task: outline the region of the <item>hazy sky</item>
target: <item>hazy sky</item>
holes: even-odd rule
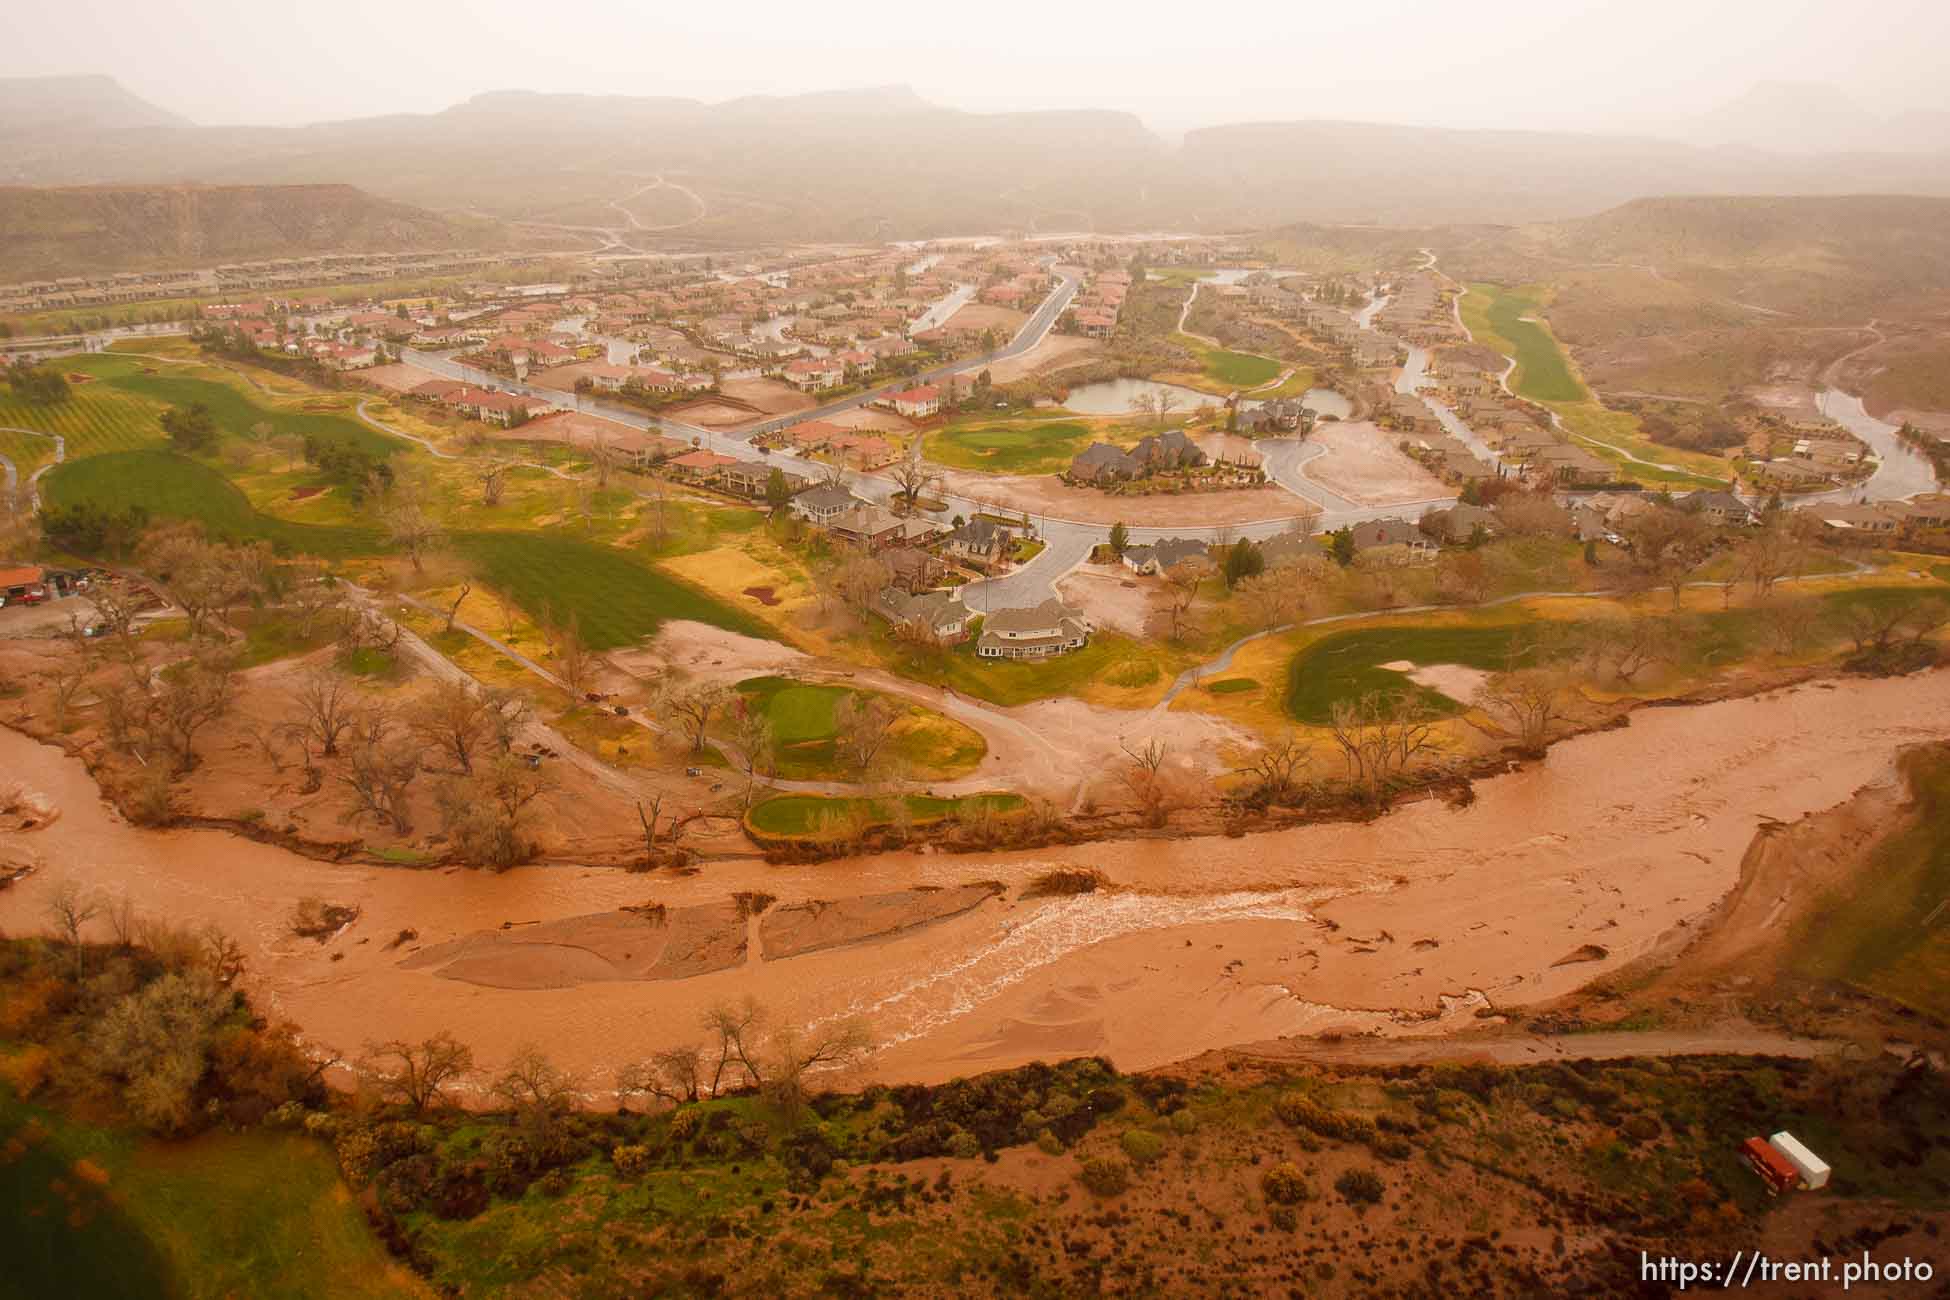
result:
[[[1327,116],[1446,125],[1637,129],[1697,113],[1762,80],[1828,81],[1884,110],[1950,107],[1941,69],[1950,45],[1950,3],[1945,0],[1507,0],[1489,5],[1450,0],[1295,0],[1258,4],[1115,4],[1108,0],[994,0],[970,5],[750,0],[737,4],[556,0],[342,0],[297,4],[274,0],[66,0],[10,6],[0,47],[0,75],[107,72],[140,95],[202,123],[284,124],[395,112],[436,111],[484,90],[509,88],[721,98],[904,82],[935,102],[974,110],[1098,107],[1133,110],[1162,131],[1221,121]]]

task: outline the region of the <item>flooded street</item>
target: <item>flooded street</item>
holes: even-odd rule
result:
[[[1239,838],[1119,841],[1004,855],[892,854],[799,868],[716,861],[686,879],[569,867],[526,867],[500,874],[323,863],[217,831],[137,831],[104,806],[79,762],[11,732],[0,732],[0,766],[62,811],[45,828],[0,837],[0,851],[42,867],[0,898],[0,929],[39,930],[51,891],[69,879],[183,924],[215,923],[245,943],[253,990],[269,1013],[295,1020],[313,1042],[352,1054],[367,1040],[453,1031],[490,1067],[530,1041],[601,1089],[616,1065],[695,1036],[696,1016],[714,1001],[751,994],[791,1023],[864,1015],[882,1046],[870,1069],[881,1080],[935,1080],[1035,1059],[1094,1052],[1139,1069],[1224,1045],[1333,1028],[1416,1034],[1470,1022],[1475,1009],[1555,997],[1635,956],[1726,894],[1758,825],[1831,807],[1865,784],[1892,781],[1899,746],[1950,736],[1950,679],[1940,672],[1907,679],[1814,685],[1706,707],[1640,710],[1629,726],[1560,744],[1541,765],[1477,783],[1477,800],[1462,810],[1425,800],[1369,824],[1326,824]],[[734,890],[763,890],[784,904],[1000,880],[1008,893],[942,919],[923,906],[878,928],[768,961],[741,921],[714,936],[726,958],[703,975],[628,978],[597,957],[562,987],[498,987],[491,963],[462,976],[404,962],[431,946],[553,921],[551,945],[575,949],[576,917],[616,931],[619,907],[720,908]],[[290,937],[284,919],[306,895],[362,909],[351,929],[325,944]],[[1017,902],[1021,887],[1054,866],[1100,868],[1113,886],[1094,895]],[[1585,944],[1605,950],[1602,961],[1554,965]]]

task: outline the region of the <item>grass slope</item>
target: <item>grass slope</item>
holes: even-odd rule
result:
[[[1583,402],[1591,396],[1573,374],[1567,358],[1546,326],[1532,319],[1539,309],[1542,295],[1538,287],[1511,288],[1489,284],[1472,284],[1462,301],[1464,321],[1479,342],[1488,344],[1518,361],[1510,386],[1519,395],[1543,402]]]
[[[165,1144],[120,1131],[73,1122],[19,1101],[0,1085],[0,1138],[37,1134],[22,1159],[0,1159],[0,1203],[11,1208],[0,1219],[0,1295],[153,1297],[177,1300],[247,1296],[271,1298],[426,1295],[425,1288],[391,1261],[341,1182],[327,1147],[293,1135],[211,1133],[187,1142]]]
[[[845,697],[871,695],[841,687],[809,684],[782,677],[769,676],[748,679],[737,685],[748,706],[764,713],[773,729],[777,775],[792,780],[848,779],[857,774],[838,755],[836,708]],[[972,772],[987,752],[986,744],[977,732],[931,709],[882,695],[900,714],[891,731],[887,753],[914,779],[948,779]]]
[[[451,534],[452,546],[476,566],[488,583],[509,592],[533,617],[575,615],[586,642],[599,650],[621,646],[651,635],[667,619],[700,621],[745,635],[771,639],[763,623],[620,551],[545,532],[461,531]],[[231,481],[202,463],[167,451],[149,450],[104,455],[64,465],[44,479],[44,495],[56,506],[91,500],[113,510],[140,504],[154,516],[198,520],[212,535],[236,541],[266,540],[283,550],[335,560],[382,553],[387,546],[376,528],[351,525],[330,526],[293,523],[257,511]]]
[[[824,834],[828,823],[841,826],[857,817],[866,826],[888,824],[896,813],[892,799],[787,795],[770,799],[755,805],[747,816],[752,828],[768,835],[802,837]],[[1007,812],[1022,807],[1024,800],[1016,794],[996,793],[952,798],[901,796],[915,825],[953,816],[962,809],[987,806],[998,812]]]

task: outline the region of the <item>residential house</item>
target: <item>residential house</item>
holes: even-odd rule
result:
[[[967,639],[971,613],[962,600],[960,589],[910,591],[891,584],[878,594],[875,605],[876,612],[887,619],[897,634],[934,644],[957,644]]]
[[[840,386],[845,382],[847,370],[845,363],[836,357],[804,358],[788,362],[785,367],[785,378],[803,391],[810,391]]]
[[[885,507],[864,503],[838,513],[825,523],[825,527],[837,539],[877,552],[902,540],[904,521]]]
[[[948,534],[944,548],[948,554],[972,561],[991,563],[1010,554],[1014,546],[1016,530],[985,518],[976,518],[967,521]]]
[[[1499,520],[1493,510],[1464,503],[1446,509],[1430,510],[1423,515],[1420,525],[1421,530],[1441,542],[1455,544],[1468,542],[1480,527],[1485,536],[1494,536],[1499,529]]]
[[[1405,546],[1407,561],[1417,561],[1433,558],[1436,549],[1417,527],[1398,517],[1365,521],[1352,526],[1351,532],[1356,553],[1391,546]]]
[[[1114,445],[1103,443],[1094,443],[1072,459],[1069,475],[1073,481],[1085,483],[1099,483],[1128,480],[1139,476],[1145,467],[1128,453]]]
[[[1278,564],[1298,561],[1304,559],[1327,558],[1328,552],[1325,546],[1316,539],[1297,529],[1290,529],[1260,543],[1259,549],[1265,564],[1270,568]]]
[[[812,487],[795,496],[791,507],[794,514],[816,525],[826,525],[843,513],[865,503],[845,488],[828,483]]]
[[[1875,504],[1844,504],[1818,504],[1804,507],[1805,512],[1812,515],[1829,529],[1852,534],[1889,535],[1899,531],[1900,519],[1895,513]]]
[[[1211,558],[1208,543],[1200,540],[1171,537],[1152,543],[1127,547],[1122,556],[1122,563],[1133,572],[1142,575],[1160,574],[1187,560]]]
[[[1745,526],[1754,522],[1755,516],[1751,508],[1730,492],[1702,489],[1687,494],[1677,499],[1676,503],[1680,508],[1697,514],[1716,526]]]
[[[931,385],[925,385],[889,394],[883,400],[902,416],[911,419],[926,419],[937,415],[941,409],[940,390]]]
[[[678,477],[692,482],[703,483],[713,482],[727,469],[739,463],[735,458],[706,450],[698,449],[664,462],[665,467]]]
[[[1150,471],[1201,467],[1208,463],[1207,455],[1181,430],[1174,429],[1161,434],[1145,436],[1132,450],[1131,456]]]
[[[977,657],[992,659],[1040,659],[1068,653],[1083,648],[1088,642],[1091,628],[1078,612],[1052,597],[1031,608],[998,610],[986,616],[977,643]]]
[[[724,490],[753,499],[764,498],[767,493],[775,467],[761,461],[740,461],[722,470],[718,484]],[[780,469],[789,496],[804,490],[810,482],[804,475]]]
[[[892,585],[908,593],[917,594],[937,586],[943,575],[944,566],[936,556],[917,546],[901,545],[889,549],[881,558],[890,570]]]
[[[1079,333],[1088,338],[1099,339],[1109,339],[1113,333],[1116,325],[1116,316],[1101,310],[1083,310],[1076,313],[1074,319]]]
[[[1242,403],[1236,417],[1237,431],[1249,434],[1311,430],[1315,414],[1296,399],[1275,399],[1248,406]]]

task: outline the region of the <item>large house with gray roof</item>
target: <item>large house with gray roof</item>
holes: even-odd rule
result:
[[[1083,648],[1088,642],[1091,629],[1080,613],[1053,597],[1033,607],[994,611],[986,617],[977,641],[977,657],[992,659],[1040,659],[1068,653]]]

